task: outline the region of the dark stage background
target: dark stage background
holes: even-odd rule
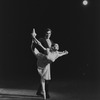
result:
[[[66,80],[77,79],[85,79],[92,80],[99,79],[99,57],[100,33],[100,19],[99,0],[88,0],[90,1],[88,5],[87,6],[83,6],[82,4],[82,0],[70,0],[66,2],[58,0],[0,0],[0,54],[0,79],[3,80],[34,80],[39,78],[36,68],[36,59],[34,55],[33,55],[30,47],[31,43],[31,37],[32,29],[35,28],[37,34],[37,38],[44,37],[47,27],[51,28],[53,33],[51,38],[54,42],[59,43],[61,51],[65,49],[69,51],[69,54],[58,59],[51,65],[52,75],[52,79],[56,79],[57,80],[62,79]]]

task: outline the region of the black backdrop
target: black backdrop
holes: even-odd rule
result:
[[[65,49],[69,51],[69,55],[63,56],[65,57],[60,58],[54,63],[52,65],[52,77],[58,79],[70,79],[74,78],[74,79],[83,77],[91,79],[97,79],[99,74],[99,20],[99,1],[89,0],[90,1],[88,6],[83,6],[82,4],[82,0],[73,0],[65,2],[64,1],[56,0],[22,0],[24,1],[18,0],[1,0],[0,3],[0,45],[1,49],[0,54],[0,78],[3,79],[22,79],[26,80],[28,79],[32,80],[34,78],[38,78],[38,74],[36,70],[36,59],[32,53],[30,46],[31,44],[31,33],[33,28],[35,28],[38,35],[37,37],[43,37],[48,27],[51,28],[53,33],[51,38],[54,42],[59,43],[60,47],[60,50],[65,50]]]

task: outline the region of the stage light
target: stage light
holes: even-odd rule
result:
[[[84,0],[83,3],[84,6],[88,5],[88,1],[86,0]]]

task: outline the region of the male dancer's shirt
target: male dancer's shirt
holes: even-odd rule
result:
[[[44,47],[47,48],[51,47],[53,45],[53,41],[49,39],[41,38],[39,40]]]

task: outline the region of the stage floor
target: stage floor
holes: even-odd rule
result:
[[[66,81],[62,81],[58,80],[60,81],[52,81],[50,84],[50,94],[51,98],[48,100],[100,100],[100,89],[99,84],[100,82],[98,81],[92,81],[74,80]],[[27,88],[20,89],[22,88],[18,88],[18,86],[14,88],[13,86],[13,88],[9,87],[4,87],[2,88],[1,86],[0,91],[0,100],[43,100],[43,98],[36,96],[36,91],[37,85],[36,83],[36,87],[34,83],[34,85],[31,89],[30,87],[32,86],[29,86],[29,90],[27,86]],[[14,85],[14,82],[13,83]]]

